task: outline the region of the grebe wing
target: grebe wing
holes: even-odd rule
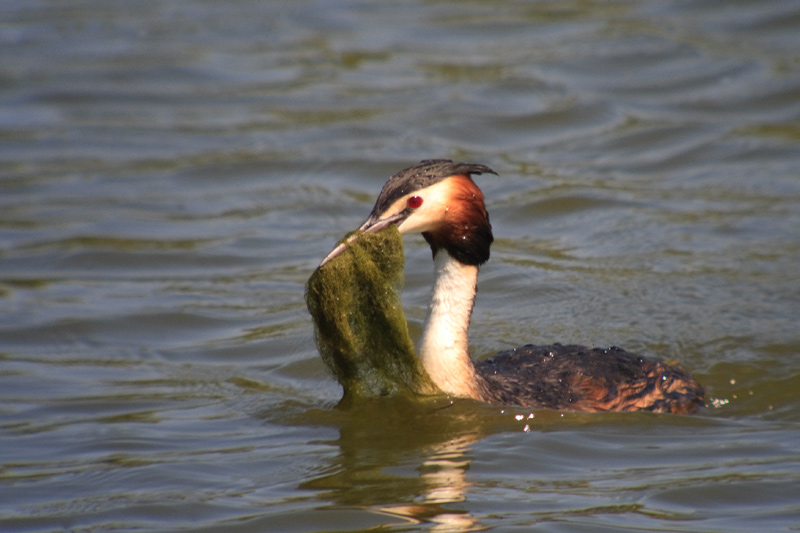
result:
[[[534,408],[549,408],[588,411],[625,411],[640,410],[686,414],[693,412],[703,404],[703,388],[684,370],[655,359],[649,359],[616,347],[605,349],[573,345],[554,344],[545,346],[528,345],[500,353],[475,365],[486,382],[487,401]]]

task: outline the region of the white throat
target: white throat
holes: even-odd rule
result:
[[[474,367],[469,356],[468,343],[468,331],[477,288],[478,267],[463,264],[454,259],[443,249],[439,249],[434,257],[435,275],[432,296],[418,350],[420,360],[434,382],[446,393],[461,397],[479,397]]]

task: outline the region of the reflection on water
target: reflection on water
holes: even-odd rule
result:
[[[484,416],[490,410],[468,400],[453,401],[440,398],[421,401],[396,398],[389,400],[374,400],[351,405],[344,412],[338,413],[340,437],[335,443],[339,449],[339,456],[332,467],[336,471],[302,484],[302,488],[326,491],[327,497],[341,505],[359,506],[376,513],[402,518],[413,523],[432,523],[434,531],[450,532],[482,530],[478,520],[467,511],[455,505],[465,500],[468,486],[467,474],[471,459],[469,453],[472,445],[492,429],[486,423],[492,419]],[[321,413],[322,419],[330,417],[330,413]]]
[[[477,439],[473,436],[452,440],[432,448],[431,457],[422,463],[420,478],[424,487],[424,494],[419,505],[394,505],[377,509],[385,513],[407,518],[416,523],[433,522],[432,532],[452,533],[483,530],[476,518],[466,511],[451,508],[447,504],[462,502],[467,498],[465,492],[469,484],[465,475],[470,463],[467,453],[471,444]]]
[[[798,524],[800,387],[799,286],[800,242],[800,62],[800,8],[795,0],[716,2],[371,2],[313,1],[36,2],[9,0],[0,5],[0,499],[0,530],[63,530],[355,531],[379,528],[745,531],[786,530]],[[485,163],[501,176],[480,178],[497,239],[481,278],[470,343],[476,358],[528,342],[612,345],[678,362],[700,379],[713,402],[697,417],[507,412],[469,402],[412,406],[390,401],[344,409],[333,407],[342,394],[315,351],[302,285],[339,236],[362,221],[385,179],[397,169],[433,156]],[[430,253],[422,239],[406,239],[407,267],[403,300],[412,336],[418,336],[430,290]]]

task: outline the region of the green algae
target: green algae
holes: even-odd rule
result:
[[[403,281],[404,256],[401,237],[396,227],[392,225],[375,234],[361,232],[355,240],[349,243],[344,251],[314,272],[307,283],[305,296],[308,309],[313,319],[317,346],[323,360],[344,389],[344,399],[392,396],[398,394],[427,395],[441,393],[417,358],[409,333],[399,294]]]

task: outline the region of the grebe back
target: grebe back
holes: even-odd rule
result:
[[[479,266],[488,260],[493,236],[482,192],[472,180],[471,174],[496,173],[485,165],[458,163],[447,160],[427,160],[397,173],[384,185],[369,216],[359,229],[374,233],[394,223],[402,234],[420,232],[431,247],[435,268],[435,277],[431,299],[418,348],[418,356],[434,383],[444,392],[453,396],[471,398],[488,403],[581,411],[632,411],[637,410],[687,414],[704,404],[702,387],[683,369],[616,348],[604,349],[573,345],[525,346],[501,353],[476,364],[469,358],[468,331],[476,294]],[[321,267],[341,252],[357,235],[336,247],[321,263]]]

